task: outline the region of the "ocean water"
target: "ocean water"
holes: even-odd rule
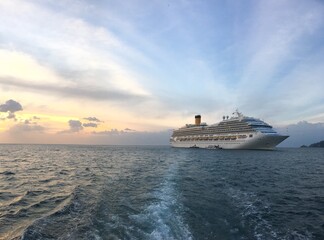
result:
[[[324,239],[324,149],[288,149],[284,148],[273,151],[179,149],[162,146],[95,146],[52,145],[0,145],[0,239]]]

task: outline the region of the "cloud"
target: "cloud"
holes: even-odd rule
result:
[[[32,125],[21,123],[15,125],[8,130],[9,133],[16,134],[28,133],[33,132],[44,133],[45,129],[43,126],[35,124],[36,125]]]
[[[83,126],[86,127],[91,127],[98,128],[96,127],[100,124],[97,123],[103,122],[98,119],[99,118],[93,117],[88,117],[86,118],[82,118],[84,119],[91,122],[87,123],[83,123]]]
[[[6,102],[5,104],[1,104],[0,107],[0,112],[8,112],[13,113],[18,111],[22,111],[23,109],[20,103],[15,101],[11,99],[7,101]]]
[[[65,130],[57,132],[57,134],[64,134],[71,133],[75,133],[79,132],[83,130],[82,122],[78,120],[70,120],[68,121],[69,129],[67,130]]]
[[[290,117],[290,121],[296,120],[296,115],[308,116],[304,109],[315,108],[324,101],[317,92],[323,85],[323,68],[324,60],[323,56],[324,48],[321,40],[324,27],[324,5],[317,1],[258,1],[248,14],[246,21],[238,22],[239,32],[246,32],[235,39],[236,43],[233,50],[237,61],[237,67],[233,69],[237,76],[237,81],[234,86],[233,96],[239,107],[251,112],[256,110],[270,116],[275,112],[284,112],[285,116],[280,118],[285,119]],[[304,105],[301,110],[300,101]]]
[[[310,123],[306,121],[302,121],[296,124],[291,124],[285,127],[276,128],[277,131],[282,134],[287,135],[288,133],[289,137],[279,146],[286,147],[299,147],[303,145],[308,145],[324,140],[324,123]]]
[[[124,131],[131,132],[135,132],[136,130],[128,128],[125,128]]]
[[[34,120],[38,120],[41,119],[36,117],[36,119],[34,115],[34,117],[27,119],[23,120],[22,122],[27,125],[30,124],[32,124],[37,125],[37,121]]]
[[[83,127],[92,127],[96,128],[98,125],[99,124],[93,123],[83,123]]]
[[[82,130],[83,130],[83,128],[82,123],[78,120],[69,120],[69,122],[70,132],[78,132]]]
[[[7,103],[0,105],[0,112],[8,112],[8,114],[6,118],[1,118],[0,120],[11,119],[17,120],[16,117],[15,112],[20,111],[24,110],[23,109],[20,103],[15,101],[11,99],[7,101],[5,102]]]
[[[40,61],[37,57],[20,50],[13,50],[12,48],[8,49],[0,48],[0,65],[2,66],[0,70],[0,76],[5,77],[9,77],[18,79],[22,79],[26,82],[43,83],[45,79],[47,83],[59,85],[64,84],[64,80],[55,72],[55,70],[49,68],[45,61]],[[1,45],[1,39],[0,42]],[[16,70],[19,69],[19,71]]]
[[[117,129],[110,129],[112,130],[108,130],[96,132],[97,131],[92,132],[92,134],[99,135],[117,135],[125,133],[125,132],[121,130],[121,131]]]
[[[16,117],[14,113],[10,112],[9,111],[7,118],[8,119],[17,119],[14,117]]]
[[[104,100],[124,102],[130,101],[135,102],[140,102],[148,98],[146,96],[133,94],[128,92],[114,89],[108,90],[110,89],[96,88],[96,87],[79,84],[72,86],[62,86],[47,84],[28,82],[12,78],[8,78],[0,77],[0,81],[2,85],[13,87],[24,90],[29,90],[35,92],[46,93],[54,93],[66,97],[75,98],[80,99],[81,98],[85,99],[98,100],[106,101]]]
[[[4,45],[7,48],[13,46],[19,51],[31,56],[38,63],[49,70],[47,76],[53,77],[53,80],[67,83],[72,82],[82,83],[91,81],[94,86],[98,86],[105,85],[112,89],[116,89],[121,91],[130,92],[135,95],[145,95],[146,91],[140,82],[142,78],[140,73],[133,70],[131,64],[147,64],[151,61],[137,49],[128,44],[122,39],[115,35],[114,31],[105,26],[105,24],[99,21],[87,21],[86,12],[80,15],[71,15],[64,4],[54,4],[50,6],[45,4],[12,0],[10,3],[0,4],[1,13],[0,20],[6,21],[6,25],[0,29],[1,33],[6,34],[6,38],[0,40],[0,44]],[[85,7],[94,10],[95,4],[79,3]],[[24,77],[14,75],[13,77],[20,79]],[[75,6],[72,2],[67,5]],[[40,13],[35,16],[35,12]]]
[[[93,122],[101,122],[98,118],[94,117],[86,117],[88,118],[83,118],[83,119]]]

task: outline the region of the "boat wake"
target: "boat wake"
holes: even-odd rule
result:
[[[153,194],[155,201],[146,207],[143,212],[139,214],[130,216],[130,218],[134,220],[135,224],[141,226],[145,226],[145,229],[141,229],[147,239],[192,239],[192,235],[187,224],[183,221],[182,214],[184,210],[183,206],[180,200],[180,196],[177,190],[175,179],[177,167],[173,165],[170,169],[164,181],[160,184],[160,188],[157,189]]]
[[[148,178],[144,178],[154,187],[148,192],[143,192],[138,189],[133,190],[138,191],[136,197],[126,197],[125,195],[119,196],[117,201],[107,201],[107,197],[103,200],[99,218],[98,219],[98,228],[101,229],[100,235],[108,237],[108,239],[152,239],[156,240],[163,239],[192,239],[192,235],[182,216],[184,211],[184,207],[181,203],[181,197],[178,191],[176,181],[177,167],[174,163],[167,171],[166,175],[161,179],[157,178],[153,181]],[[149,187],[143,182],[141,188]],[[113,199],[117,199],[111,195],[109,196]]]

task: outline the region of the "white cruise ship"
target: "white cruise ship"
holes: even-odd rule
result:
[[[173,133],[170,139],[170,143],[172,147],[195,148],[226,149],[258,149],[271,150],[288,137],[277,133],[270,125],[259,119],[245,116],[239,112],[237,110],[231,118],[223,116],[223,121],[216,124],[208,125],[205,123],[201,123],[201,115],[195,115],[195,124],[186,124],[185,126],[173,131]]]

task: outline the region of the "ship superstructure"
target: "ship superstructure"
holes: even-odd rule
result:
[[[223,121],[210,125],[201,122],[201,115],[195,115],[195,124],[186,124],[185,126],[173,131],[170,141],[171,146],[175,147],[194,148],[205,148],[238,149],[266,149],[268,150],[273,149],[280,143],[288,137],[277,133],[270,125],[259,119],[245,116],[241,112],[236,111],[231,118],[223,116]]]

